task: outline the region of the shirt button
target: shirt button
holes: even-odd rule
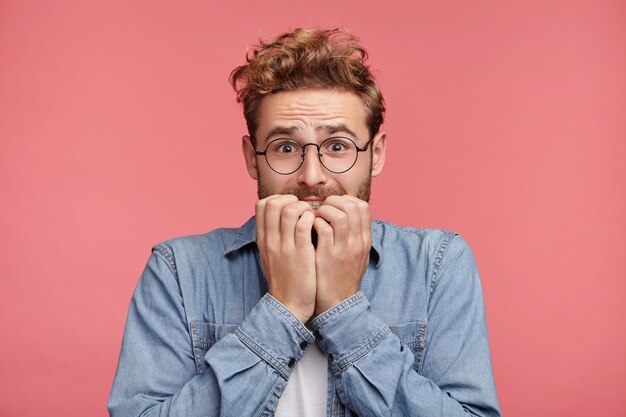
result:
[[[290,357],[288,361],[288,366],[289,368],[293,368],[295,364],[295,359],[292,357]]]
[[[308,344],[306,341],[304,341],[299,344],[301,345],[299,345],[301,350],[305,350],[307,348]]]

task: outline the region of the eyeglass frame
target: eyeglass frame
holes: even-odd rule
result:
[[[337,174],[342,174],[352,169],[358,160],[359,152],[365,152],[374,139],[373,137],[362,147],[360,147],[350,138],[342,136],[334,136],[323,140],[319,145],[312,142],[301,144],[293,139],[283,138],[278,138],[274,139],[268,143],[264,151],[255,150],[255,154],[258,156],[264,156],[267,163],[271,170],[281,175],[291,175],[300,169],[303,165],[306,154],[306,147],[311,145],[316,147],[319,162],[327,171]],[[352,164],[345,170],[338,172],[330,170],[324,163],[322,160],[321,148],[324,143],[333,139],[346,139],[352,143],[353,143],[357,151],[356,156]],[[301,160],[297,168],[290,172],[286,173],[280,172],[273,168],[268,159],[267,155],[267,151],[272,143],[279,140],[286,140],[294,143],[301,147],[302,149],[300,156]]]

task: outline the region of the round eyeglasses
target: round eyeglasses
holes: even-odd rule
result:
[[[307,146],[314,146],[317,150],[318,157],[322,165],[329,171],[335,173],[343,173],[351,169],[355,164],[357,160],[359,152],[363,152],[367,150],[373,138],[368,141],[363,148],[357,146],[351,139],[344,137],[332,137],[325,140],[320,144],[311,143],[301,144],[291,139],[281,138],[273,140],[269,143],[264,151],[255,150],[256,155],[264,155],[270,168],[278,174],[287,175],[291,174],[298,170],[302,165],[304,161]]]

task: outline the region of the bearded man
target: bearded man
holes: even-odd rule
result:
[[[481,286],[471,249],[458,234],[446,230],[406,228],[371,219],[368,203],[371,179],[383,171],[387,139],[382,127],[385,109],[382,94],[365,62],[367,54],[355,37],[345,31],[297,29],[253,48],[243,65],[232,71],[231,81],[243,108],[248,130],[241,143],[248,173],[259,184],[255,215],[239,229],[219,229],[203,235],[180,237],[156,245],[132,298],[118,368],[109,402],[111,416],[443,416],[500,416],[492,372]]]

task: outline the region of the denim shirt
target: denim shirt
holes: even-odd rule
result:
[[[239,229],[219,229],[206,234],[177,238],[155,245],[131,300],[118,367],[108,404],[111,416],[237,416],[272,416],[293,368],[311,343],[318,343],[328,358],[327,416],[500,416],[492,372],[481,285],[472,252],[460,235],[446,230],[405,228],[379,221],[372,221],[372,247],[369,267],[362,280],[359,292],[303,325],[287,308],[269,294],[259,262],[254,217]]]

